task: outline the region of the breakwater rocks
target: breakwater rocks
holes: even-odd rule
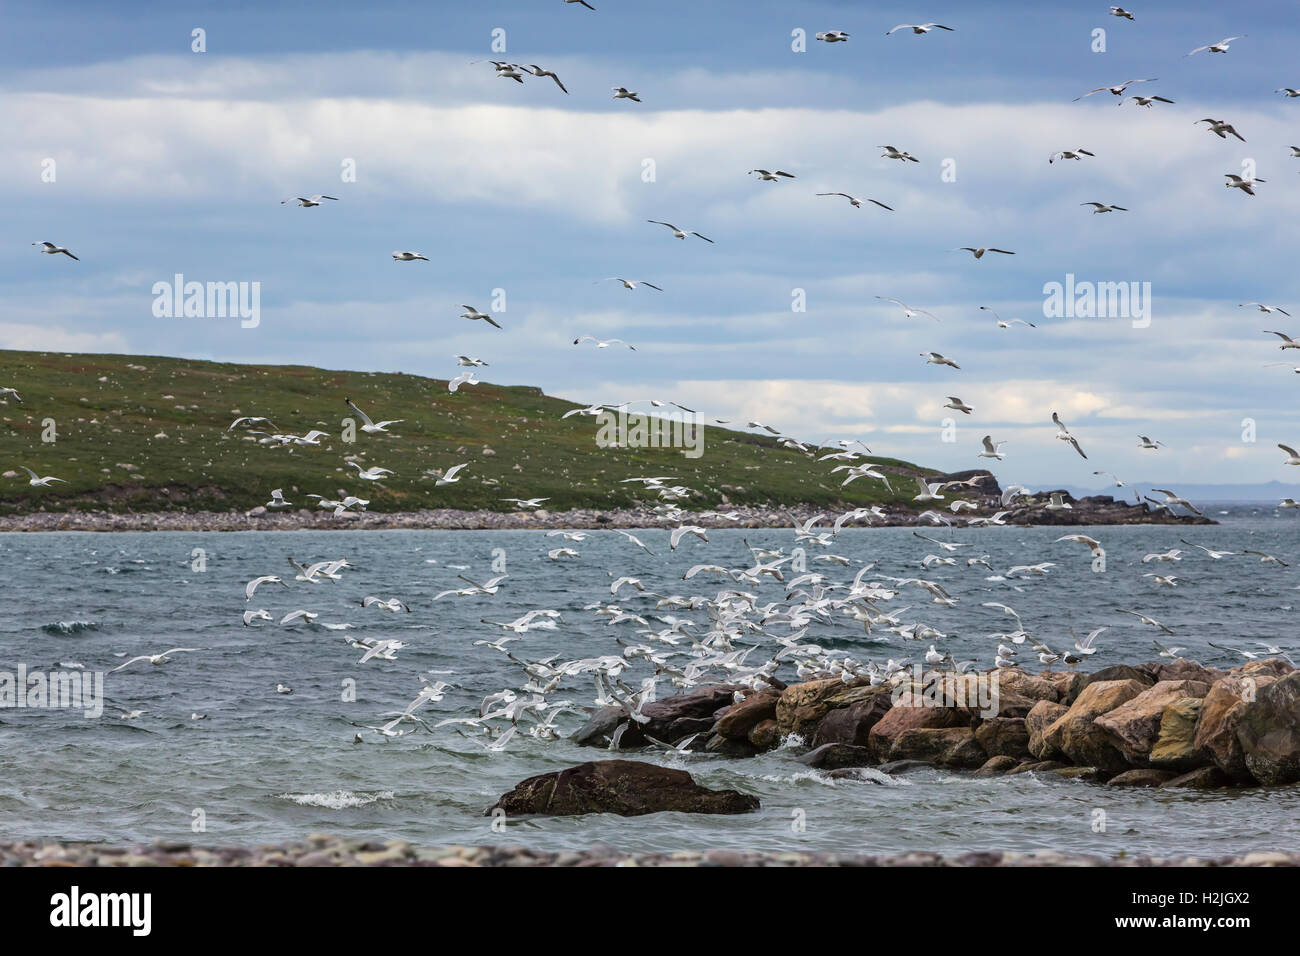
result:
[[[759,799],[734,790],[716,791],[697,784],[688,772],[638,761],[620,760],[600,760],[526,779],[505,795],[485,815],[499,809],[509,815],[578,815],[588,813],[613,813],[624,816],[635,816],[664,811],[728,814],[751,812],[759,808]]]
[[[100,844],[27,842],[0,844],[0,866],[81,867],[282,867],[305,866],[547,867],[634,866],[664,867],[727,866],[786,867],[825,866],[882,867],[1022,867],[1029,866],[1156,867],[1299,866],[1300,853],[1255,852],[1236,857],[1104,857],[1047,850],[1032,852],[981,851],[948,857],[925,851],[888,856],[813,852],[747,853],[728,850],[694,850],[665,853],[633,853],[602,845],[576,850],[544,851],[516,845],[422,847],[398,840],[379,842],[313,833],[301,841],[272,845],[206,848],[180,843],[157,842],[146,846],[117,847]]]
[[[97,532],[170,531],[337,530],[433,529],[461,530],[649,528],[676,524],[648,508],[606,510],[586,508],[563,511],[540,510],[509,512],[431,509],[409,512],[350,512],[338,518],[331,511],[302,509],[273,512],[260,507],[247,512],[202,512],[170,511],[126,513],[99,511],[45,512],[0,516],[0,532],[78,531]],[[1214,524],[1210,519],[1194,516],[1176,516],[1141,505],[1130,505],[1106,496],[1078,499],[1071,510],[1052,511],[1037,503],[1008,509],[1003,519],[1007,524],[1038,525],[1198,524]],[[836,508],[797,505],[788,507],[726,506],[729,518],[689,511],[687,520],[707,528],[786,528],[820,514],[834,516]],[[916,512],[892,507],[883,518],[872,518],[870,526],[931,525]],[[990,514],[999,509],[996,497],[982,504],[979,512]]]
[[[1116,665],[1093,672],[1049,671],[1035,675],[1015,667],[980,673],[901,670],[891,681],[873,686],[866,678],[830,677],[757,690],[737,685],[709,685],[643,706],[644,724],[630,720],[622,707],[601,708],[571,738],[578,745],[606,747],[620,726],[619,750],[637,749],[657,741],[725,756],[746,757],[775,748],[793,734],[808,742],[809,749],[798,758],[808,766],[837,775],[852,776],[852,768],[870,766],[895,774],[917,766],[935,766],[987,776],[1040,771],[1093,780],[1110,786],[1215,788],[1300,783],[1300,673],[1282,659],[1255,660],[1230,670],[1208,668],[1186,659],[1162,660],[1137,666]]]

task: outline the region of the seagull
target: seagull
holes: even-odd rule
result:
[[[877,147],[883,149],[887,152],[880,154],[884,158],[896,159],[902,161],[910,161],[919,163],[919,160],[906,151],[900,151],[889,145],[882,145]]]
[[[590,10],[595,11],[595,8],[586,0],[564,0],[565,3],[578,3]]]
[[[300,620],[310,623],[316,619],[319,615],[315,613],[300,609],[288,613],[283,616],[279,622],[280,626],[284,626]]]
[[[514,503],[518,509],[538,508],[543,501],[551,500],[547,497],[540,497],[538,498],[525,499],[511,498],[503,498],[499,500]]]
[[[1108,629],[1108,625],[1092,630],[1084,639],[1080,640],[1076,639],[1074,648],[1078,653],[1088,656],[1095,653],[1099,649],[1093,646],[1096,639],[1103,631]]]
[[[938,492],[943,488],[943,483],[928,483],[921,477],[917,475],[916,480],[919,492],[912,500],[919,502],[939,501],[944,500],[944,496]]]
[[[331,200],[338,201],[336,197],[317,194],[310,197],[296,197],[284,200],[281,204],[293,203],[299,207],[308,208],[321,205],[321,200]]]
[[[627,290],[634,290],[640,285],[662,292],[662,288],[643,280],[630,280],[619,277],[608,277],[602,281],[619,281]]]
[[[528,72],[537,77],[549,76],[562,91],[567,95],[569,91],[565,87],[556,74],[552,71],[546,70],[535,64],[523,68]]]
[[[1189,510],[1198,515],[1203,514],[1197,509],[1187,500],[1176,495],[1171,491],[1166,489],[1152,488],[1151,490],[1166,495],[1165,502],[1157,502],[1163,506],[1176,505],[1181,506]]]
[[[275,428],[274,423],[270,419],[259,416],[245,416],[236,419],[225,431],[230,431],[244,423],[251,424],[264,424],[273,429]]]
[[[1077,101],[1094,94],[1102,92],[1109,92],[1116,96],[1123,96],[1127,87],[1135,83],[1156,81],[1159,78],[1146,78],[1144,79],[1130,79],[1119,85],[1093,89],[1074,99]]]
[[[33,243],[32,245],[42,247],[38,250],[44,254],[63,254],[75,260],[80,261],[78,257],[71,253],[67,248],[58,246],[48,241],[38,243]]]
[[[1011,324],[1019,323],[1032,328],[1036,328],[1035,324],[1019,318],[1014,318],[1007,320],[1002,320],[997,312],[986,306],[980,306],[980,310],[990,311],[995,317],[996,324],[998,328],[1005,329],[1010,328]]]
[[[1121,18],[1127,19],[1131,21],[1135,20],[1134,15],[1130,12],[1119,6],[1110,6],[1110,15]]]
[[[275,686],[275,690],[276,694],[289,695],[293,693],[293,689],[290,687],[281,683],[277,683]]]
[[[1262,330],[1265,334],[1272,334],[1279,337],[1283,340],[1283,344],[1278,347],[1281,349],[1300,349],[1300,342],[1294,339],[1288,335],[1280,331]]]
[[[971,251],[975,259],[981,259],[986,252],[993,252],[1003,254],[1014,255],[1014,252],[990,247],[961,247],[952,251]]]
[[[1241,35],[1226,38],[1216,43],[1199,47],[1189,52],[1186,56],[1190,56],[1203,51],[1208,51],[1214,53],[1223,53],[1229,51],[1229,44],[1233,41],[1244,38],[1248,35]]]
[[[1260,563],[1277,564],[1286,567],[1290,566],[1286,562],[1270,554],[1252,550],[1243,550],[1242,554],[1248,554],[1255,555],[1260,557]]]
[[[279,577],[274,575],[265,575],[256,578],[246,584],[245,590],[246,600],[250,600],[260,585],[265,584],[279,584],[287,588],[290,586]]]
[[[1280,93],[1289,98],[1295,98],[1300,97],[1300,90],[1293,88],[1280,88],[1274,91],[1276,93]]]
[[[707,538],[706,529],[696,526],[683,525],[673,530],[670,536],[670,550],[676,550],[683,536],[690,534],[696,536],[706,543],[710,540]]]
[[[950,366],[956,369],[961,369],[954,361],[937,352],[919,353],[922,357],[927,357],[926,364],[945,365]]]
[[[482,320],[486,321],[491,325],[499,329],[503,328],[489,315],[481,312],[471,305],[461,304],[461,308],[466,309],[466,312],[460,314],[460,317],[466,318],[472,321]]]
[[[1287,453],[1288,457],[1284,460],[1283,464],[1288,465],[1300,465],[1300,455],[1291,447],[1279,443],[1277,447]]]
[[[1255,302],[1241,303],[1238,307],[1243,307],[1252,306],[1256,307],[1259,312],[1267,313],[1278,312],[1289,317],[1289,313],[1280,307]]]
[[[1171,634],[1175,633],[1169,627],[1154,619],[1135,611],[1122,609],[1116,609],[1121,613],[1125,613],[1137,617],[1145,625],[1157,627],[1166,633]]]
[[[1063,536],[1055,540],[1058,542],[1066,541],[1083,544],[1089,548],[1093,557],[1105,556],[1105,552],[1100,542],[1085,534],[1076,533]]]
[[[283,498],[283,489],[278,488],[271,491],[271,501],[267,502],[265,506],[270,509],[275,509],[289,507],[293,504]]]
[[[1064,501],[1064,497],[1062,493],[1058,492],[1051,493],[1049,503],[1043,507],[1050,511],[1072,510],[1073,506],[1068,502]]]
[[[361,479],[371,481],[376,481],[387,475],[395,474],[395,472],[386,468],[375,466],[363,469],[359,463],[351,459],[347,459],[346,463],[356,468]]]
[[[477,367],[486,366],[490,364],[477,357],[472,357],[458,354],[454,356],[457,360],[457,365],[465,367]]]
[[[1209,123],[1208,130],[1223,139],[1229,134],[1237,138],[1244,143],[1245,141],[1230,123],[1222,120],[1217,120],[1210,118],[1206,118],[1197,121],[1197,123]]]
[[[638,93],[630,91],[623,87],[612,88],[614,93],[613,98],[617,99],[621,98],[630,99],[637,102],[641,102]]]
[[[850,35],[843,31],[836,30],[830,31],[820,32],[815,35],[815,39],[821,41],[829,43],[842,42],[847,42]]]
[[[690,231],[684,230],[670,223],[661,221],[647,220],[647,222],[664,225],[672,230],[674,237],[681,239],[685,239],[688,235],[692,235],[711,243],[714,241],[694,231]]]
[[[397,261],[407,261],[420,260],[429,261],[427,257],[419,253],[410,251],[397,251],[392,254],[392,258]]]
[[[978,453],[977,457],[984,458],[990,458],[998,460],[1002,460],[1005,456],[1000,450],[1001,445],[1006,444],[1005,440],[997,443],[993,443],[990,435],[985,435],[982,440],[983,450]]]
[[[814,194],[818,196],[839,196],[847,199],[852,207],[856,208],[860,208],[863,201],[869,202],[889,211],[895,211],[890,207],[873,199],[861,200],[849,194],[841,192],[827,192]]]
[[[746,174],[757,174],[760,181],[768,181],[775,182],[779,181],[778,177],[791,178],[796,178],[794,174],[779,170],[774,171],[770,171],[762,169],[752,169]]]
[[[0,399],[6,399],[11,397],[16,401],[21,404],[23,401],[17,390],[11,387],[0,387]]]
[[[252,621],[258,620],[271,621],[273,619],[269,612],[264,609],[248,610],[243,612],[242,619],[244,626],[252,626]]]
[[[972,407],[965,404],[960,397],[952,396],[948,396],[948,401],[943,407],[955,410],[969,415],[973,411]]]
[[[159,666],[170,661],[170,655],[186,652],[195,652],[201,650],[197,648],[188,648],[178,647],[153,655],[143,655],[132,658],[107,673],[113,673],[138,662],[147,661],[152,665]]]
[[[67,483],[65,479],[58,478],[53,476],[37,476],[35,472],[25,466],[18,466],[30,476],[29,486],[36,487],[48,487],[53,482]]]
[[[1280,509],[1300,509],[1300,503],[1289,497],[1283,497],[1277,506]]]
[[[1186,649],[1182,647],[1176,647],[1166,648],[1158,642],[1152,641],[1159,653],[1159,656],[1173,659],[1177,659],[1181,651]]]
[[[937,317],[925,310],[916,310],[911,308],[901,301],[891,297],[874,296],[878,299],[895,303],[903,309],[907,318],[912,318],[918,315],[925,315],[939,321]]]
[[[1154,102],[1160,102],[1173,105],[1175,101],[1156,95],[1148,96],[1143,96],[1135,95],[1121,100],[1117,105],[1122,106],[1124,102],[1131,99],[1135,101],[1139,107],[1150,108]]]
[[[1213,559],[1218,560],[1226,556],[1235,556],[1235,552],[1216,550],[1192,543],[1180,538],[1180,542],[1203,551]]]
[[[439,476],[436,481],[436,486],[442,486],[453,483],[459,482],[461,479],[457,476],[458,472],[467,466],[467,463],[461,463],[452,466],[445,471],[443,475]]]
[[[449,380],[448,385],[449,393],[455,394],[462,385],[475,385],[481,383],[475,377],[473,369],[464,372]]]
[[[362,431],[369,434],[380,433],[387,433],[387,426],[394,424],[400,423],[404,420],[396,420],[382,421],[378,423],[373,422],[367,415],[352,402],[350,398],[345,398],[345,402],[363,420]]]
[[[1074,449],[1080,454],[1080,456],[1086,459],[1087,455],[1083,452],[1076,439],[1071,435],[1066,427],[1059,417],[1058,413],[1053,410],[1052,417],[1052,421],[1058,426],[1058,433],[1056,437],[1071,444]]]
[[[1052,164],[1055,160],[1060,159],[1080,160],[1084,156],[1094,157],[1095,154],[1081,147],[1074,150],[1064,150],[1054,153],[1049,156],[1049,164]]]
[[[587,340],[590,340],[596,343],[598,349],[604,349],[614,344],[623,345],[631,350],[636,351],[635,347],[618,338],[612,338],[608,340],[600,340],[593,336],[588,334],[579,337],[572,341],[574,345],[578,345]]]
[[[1155,450],[1164,444],[1158,440],[1153,440],[1146,436],[1139,436],[1140,442],[1139,448],[1151,450]]]
[[[1267,182],[1264,180],[1253,177],[1248,179],[1234,174],[1223,174],[1230,181],[1224,184],[1226,188],[1237,188],[1249,195],[1255,196],[1253,189],[1255,184]]]
[[[887,36],[897,31],[901,30],[910,29],[914,35],[922,35],[927,34],[936,28],[951,32],[955,32],[952,28],[936,23],[929,23],[920,25],[902,24],[894,27],[886,33]]]
[[[639,538],[629,532],[617,529],[613,529],[618,534],[623,536],[636,546],[650,555],[654,555],[654,552],[649,549]]]
[[[1094,201],[1092,202],[1086,202],[1079,204],[1085,206],[1094,206],[1093,214],[1106,213],[1117,211],[1129,211],[1124,207],[1120,207],[1116,205],[1109,205]]]

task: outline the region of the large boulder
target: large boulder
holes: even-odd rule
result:
[[[625,708],[617,705],[601,708],[591,715],[588,721],[569,738],[575,744],[579,746],[607,747],[615,731],[620,724],[628,720],[628,714]]]
[[[1134,679],[1148,686],[1155,683],[1154,677],[1148,670],[1125,664],[1115,664],[1100,669],[1086,676],[1089,684],[1101,682]]]
[[[689,773],[639,761],[619,760],[602,760],[585,763],[559,771],[527,778],[502,797],[487,813],[499,808],[509,815],[574,815],[590,813],[612,813],[624,816],[635,816],[664,811],[730,814],[749,812],[759,808],[758,798],[732,790],[711,790],[696,783]]]
[[[1159,787],[1175,778],[1176,774],[1172,771],[1149,768],[1139,768],[1125,771],[1111,778],[1106,782],[1108,786],[1119,787]]]
[[[1061,755],[1059,748],[1054,745],[1049,748],[1044,739],[1047,729],[1058,719],[1068,712],[1069,706],[1041,699],[1030,711],[1025,720],[1028,737],[1027,746],[1031,755],[1040,761],[1052,759]]]
[[[780,693],[773,691],[752,692],[739,703],[733,703],[716,722],[716,731],[724,737],[735,740],[747,739],[750,732],[755,726],[764,720],[774,718]]]
[[[620,749],[632,749],[647,746],[646,736],[674,744],[689,735],[710,730],[714,723],[714,715],[719,709],[732,704],[733,694],[738,690],[755,693],[742,685],[717,684],[699,687],[687,692],[652,702],[643,707],[642,714],[650,719],[645,724],[630,721],[620,740]],[[600,709],[569,739],[581,746],[607,747],[618,725],[628,720],[627,710],[619,705]]]
[[[759,751],[771,750],[780,744],[781,738],[778,726],[774,718],[761,721],[748,734],[748,741]]]
[[[984,752],[990,756],[1007,756],[1018,760],[1030,757],[1029,742],[1029,734],[1026,725],[1026,717],[997,717],[982,721],[975,729],[975,738]]]
[[[1178,658],[1171,661],[1163,660],[1149,665],[1158,682],[1176,680],[1194,680],[1210,685],[1226,675],[1225,671],[1205,666],[1185,658]]]
[[[814,768],[830,770],[866,766],[877,762],[869,748],[845,743],[828,743],[814,749],[798,758],[799,762]]]
[[[1019,765],[1018,761],[1011,757],[1003,755],[996,755],[991,757],[971,775],[977,777],[987,777],[1000,776],[1005,774]]]
[[[833,708],[832,700],[849,689],[839,678],[828,678],[790,685],[782,692],[776,704],[775,718],[782,735],[796,734],[810,739],[821,719]]]
[[[1059,691],[1053,682],[1037,676],[1031,675],[1019,668],[1005,668],[997,670],[1000,693],[1009,694],[1034,700],[1046,700],[1054,702],[1059,701]]]
[[[867,742],[880,760],[896,759],[889,757],[896,739],[907,731],[921,729],[943,729],[956,726],[968,726],[970,722],[970,713],[955,708],[931,706],[923,703],[921,699],[904,694],[882,718],[871,727]]]
[[[890,693],[875,693],[848,706],[832,710],[819,722],[812,741],[813,748],[829,743],[841,743],[868,747],[870,731],[891,709]],[[871,688],[874,692],[880,688]]]
[[[1258,691],[1255,701],[1244,705],[1237,728],[1237,737],[1243,749],[1246,767],[1254,778],[1264,785],[1279,785],[1300,781],[1300,672],[1291,672]]]
[[[1228,786],[1230,782],[1229,778],[1216,766],[1206,766],[1182,774],[1161,784],[1161,788],[1218,789]]]
[[[1277,677],[1271,672],[1258,670],[1251,672],[1227,676],[1215,682],[1204,699],[1193,743],[1196,749],[1204,751],[1230,779],[1239,782],[1255,782],[1246,764],[1243,747],[1236,736],[1241,716],[1248,702],[1256,697],[1261,689],[1276,681]]]
[[[1096,725],[1095,720],[1138,696],[1147,686],[1137,679],[1128,678],[1114,681],[1091,681],[1086,685],[1068,711],[1044,731],[1041,748],[1045,754],[1057,749],[1076,765],[1096,767],[1103,771],[1121,771],[1129,768],[1123,753],[1114,745],[1114,737],[1106,730]]]
[[[1195,736],[1204,698],[1187,697],[1176,700],[1166,706],[1162,715],[1157,738],[1149,753],[1149,761],[1152,767],[1182,771],[1187,771],[1205,764],[1208,759],[1204,751],[1195,747]]]
[[[911,759],[953,768],[976,769],[983,765],[989,756],[975,739],[975,732],[968,726],[955,726],[944,728],[916,728],[905,730],[894,738],[889,757],[893,761]]]
[[[1198,681],[1179,680],[1175,681],[1160,681],[1131,699],[1095,718],[1094,725],[1111,734],[1115,745],[1123,754],[1129,765],[1146,767],[1152,749],[1158,737],[1165,708],[1177,700],[1185,698],[1203,698],[1209,690],[1209,685]]]

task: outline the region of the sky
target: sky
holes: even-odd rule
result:
[[[861,439],[874,451],[951,471],[990,465],[1003,483],[1102,487],[1094,469],[1157,484],[1293,480],[1276,443],[1300,445],[1300,357],[1262,329],[1300,335],[1300,157],[1300,101],[1273,92],[1300,83],[1300,3],[1141,2],[1134,23],[1107,15],[1108,3],[595,1],[596,12],[557,0],[457,3],[67,3],[56,10],[6,2],[0,39],[1,348],[177,355],[205,359],[454,376],[458,352],[485,359],[484,382],[531,386],[582,403],[671,398],[714,418],[762,421],[806,442]],[[154,287],[180,273],[186,281],[259,283],[260,319],[156,316]],[[1118,282],[1151,296],[1146,314],[1049,315],[1045,287]],[[559,74],[568,96],[548,78],[498,79],[487,58],[541,65]],[[1130,91],[1173,99],[1147,109],[1092,88],[1153,76]],[[1263,182],[1253,197],[1225,187],[1225,174],[1252,169]],[[1197,119],[1227,119],[1247,141],[1216,138]],[[458,318],[463,303],[490,310],[504,329]],[[571,344],[581,334],[623,338],[637,349]],[[339,198],[314,209],[281,204],[283,198],[321,193]],[[955,29],[917,36],[890,26],[934,20]],[[983,435],[1006,443],[1002,462],[977,458]],[[679,239],[647,219],[671,221],[715,240]],[[1056,410],[1089,457],[1055,439]],[[81,258],[38,255],[30,244],[50,239]],[[1186,52],[1243,33],[1226,54]],[[796,176],[772,184],[746,174],[755,166]],[[1096,156],[1047,163],[1053,151],[1080,147]],[[983,307],[1034,323],[1001,329]],[[885,143],[916,155],[917,164],[882,158]],[[665,290],[625,289],[608,276],[650,281]],[[876,296],[897,298],[934,316],[910,316]],[[1238,307],[1253,301],[1281,306],[1297,318]],[[942,407],[952,394],[975,408],[969,417]],[[430,261],[393,262],[393,250],[418,250]],[[961,369],[925,364],[930,350],[951,357]],[[836,191],[884,202],[853,209]],[[824,30],[848,31],[847,43],[816,42]],[[961,245],[1013,250],[974,259]],[[617,85],[639,92],[641,103],[611,97]],[[1139,434],[1165,443],[1158,451],[1139,449]],[[1092,200],[1129,210],[1092,215]]]

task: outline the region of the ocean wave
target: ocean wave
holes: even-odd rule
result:
[[[394,795],[393,791],[387,790],[370,793],[345,790],[341,789],[323,793],[281,793],[277,798],[288,800],[302,806],[321,807],[331,809],[344,809],[364,806],[382,800],[391,800]]]
[[[67,635],[99,630],[101,626],[99,622],[74,620],[72,621],[61,621],[53,622],[42,625],[41,629],[45,632],[52,635]]]

